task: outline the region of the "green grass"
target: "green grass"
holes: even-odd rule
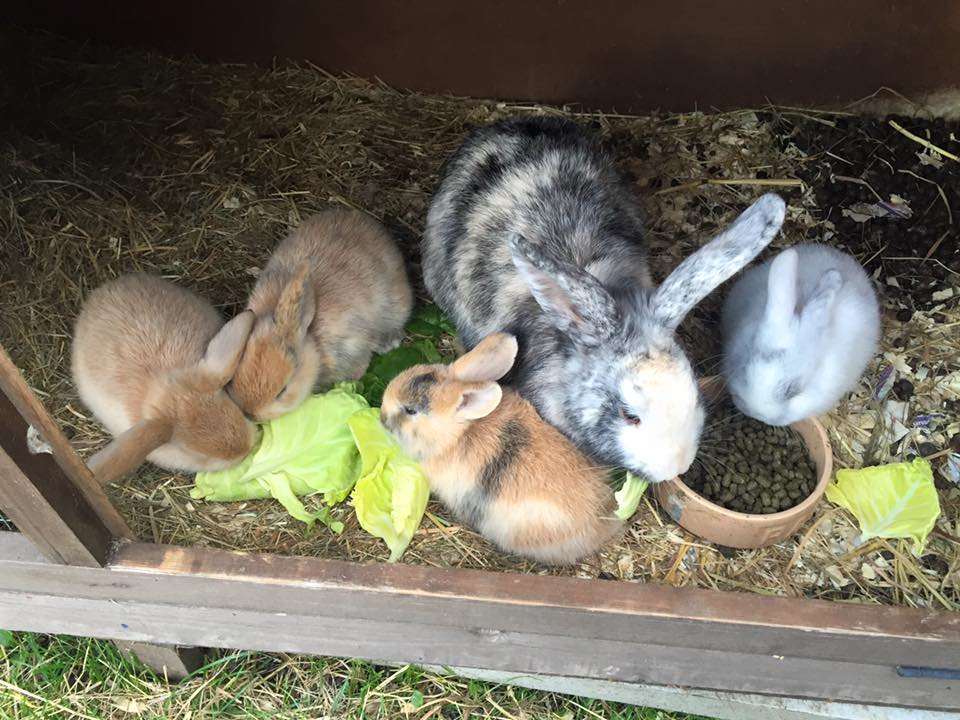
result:
[[[389,668],[358,661],[277,654],[226,651],[213,655],[207,666],[186,681],[173,685],[121,655],[110,642],[72,637],[0,632],[0,717],[4,720],[78,719],[149,720],[220,718],[283,719],[331,718],[437,720],[456,718],[531,720],[546,718],[565,720],[695,720],[692,716],[432,674],[415,667]]]

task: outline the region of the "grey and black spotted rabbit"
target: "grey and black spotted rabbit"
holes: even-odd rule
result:
[[[695,456],[705,415],[691,365],[675,339],[675,329],[691,308],[750,261],[774,238],[784,219],[785,205],[777,195],[763,195],[726,230],[680,264],[658,288],[650,278],[639,210],[631,192],[619,176],[611,159],[571,121],[534,117],[507,120],[476,130],[447,162],[429,212],[423,244],[423,264],[426,286],[440,307],[453,319],[468,350],[492,332],[505,331],[519,338],[518,364],[508,380],[545,418],[600,463],[628,468],[657,482],[686,471]]]

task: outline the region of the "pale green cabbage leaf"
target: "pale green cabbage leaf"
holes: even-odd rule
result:
[[[355,413],[348,422],[361,456],[360,476],[353,490],[352,503],[361,526],[369,533],[384,540],[390,550],[390,562],[396,562],[408,546],[423,517],[429,496],[429,484],[418,464],[403,453],[399,445],[380,424],[378,409],[367,409]]]
[[[644,493],[649,485],[649,481],[642,479],[638,476],[628,471],[627,470],[625,479],[619,491],[614,494],[615,499],[617,503],[617,508],[615,512],[616,517],[625,522],[629,520],[635,512]]]
[[[855,470],[838,470],[836,480],[827,487],[826,494],[828,500],[850,511],[857,519],[861,532],[860,543],[875,537],[913,539],[913,554],[919,555],[941,511],[930,463],[920,457],[911,462],[898,463]]]
[[[262,426],[262,437],[250,455],[237,466],[223,471],[198,473],[191,494],[192,498],[216,501],[231,501],[272,497],[279,501],[292,516],[308,524],[319,520],[338,533],[343,530],[343,524],[332,519],[328,506],[312,513],[305,508],[300,497],[322,493],[325,504],[331,507],[345,499],[359,477],[360,466],[357,448],[347,422],[351,415],[368,407],[366,401],[348,384],[343,384],[324,394],[311,396],[295,410]]]

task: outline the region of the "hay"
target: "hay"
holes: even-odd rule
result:
[[[105,442],[104,433],[78,401],[69,377],[70,326],[85,294],[104,281],[130,269],[152,271],[194,288],[215,301],[226,316],[237,310],[275,241],[303,216],[334,203],[368,210],[396,231],[418,284],[417,243],[438,169],[470,127],[516,113],[564,113],[570,110],[417,95],[291,63],[263,69],[78,47],[43,35],[16,36],[24,75],[12,74],[0,92],[8,125],[0,154],[0,295],[3,299],[0,339],[84,456]],[[433,504],[403,561],[408,563],[607,578],[861,602],[953,608],[960,606],[960,489],[942,488],[943,516],[923,558],[917,559],[900,543],[877,542],[854,548],[855,526],[848,515],[824,503],[796,539],[759,551],[728,551],[697,540],[669,521],[647,497],[623,540],[580,568],[550,571],[499,554]],[[653,271],[659,278],[770,185],[789,199],[789,217],[776,247],[831,235],[811,185],[801,181],[812,159],[792,142],[788,131],[805,123],[835,125],[834,116],[806,111],[765,109],[713,114],[578,117],[597,126],[635,184],[647,214]],[[108,490],[139,536],[153,541],[380,562],[387,554],[383,545],[361,531],[348,507],[338,510],[347,527],[340,537],[320,528],[308,533],[274,502],[198,503],[189,499],[190,479],[149,467]],[[884,434],[888,408],[874,396],[875,379],[887,363],[915,376],[921,366],[956,363],[960,317],[955,297],[934,311],[914,313],[903,343],[903,327],[886,326],[883,351],[857,391],[827,420],[840,466],[895,460],[924,440],[944,446],[957,427],[942,425],[930,438],[918,427],[893,451]],[[715,295],[685,322],[682,332],[701,373],[715,372],[718,356]],[[915,377],[914,406],[942,412],[944,401],[959,396],[955,374]]]

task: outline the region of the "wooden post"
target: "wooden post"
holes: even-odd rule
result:
[[[0,508],[45,557],[53,563],[89,567],[101,567],[106,564],[116,541],[133,538],[132,532],[107,497],[101,485],[73,448],[0,345]],[[199,665],[196,650],[181,654],[175,648],[141,643],[120,645],[122,651],[131,652],[156,671],[174,679],[182,678]],[[101,465],[113,479],[131,468],[131,462],[141,454],[137,449],[130,451],[129,443],[118,443],[119,449],[104,453],[105,461]],[[31,427],[38,432],[48,451],[33,452],[28,445],[28,431]],[[154,429],[148,429],[146,439],[151,442],[159,440]]]
[[[353,657],[382,661],[500,670],[511,675],[544,675],[644,685],[670,686],[948,711],[960,712],[960,617],[956,613],[768,597],[641,584],[398,565],[354,563],[313,558],[233,553],[207,548],[121,543],[106,569],[53,565],[24,554],[24,540],[15,533],[0,533],[0,626],[141,642],[194,643],[215,647]],[[901,672],[906,667],[922,666],[923,674]]]

